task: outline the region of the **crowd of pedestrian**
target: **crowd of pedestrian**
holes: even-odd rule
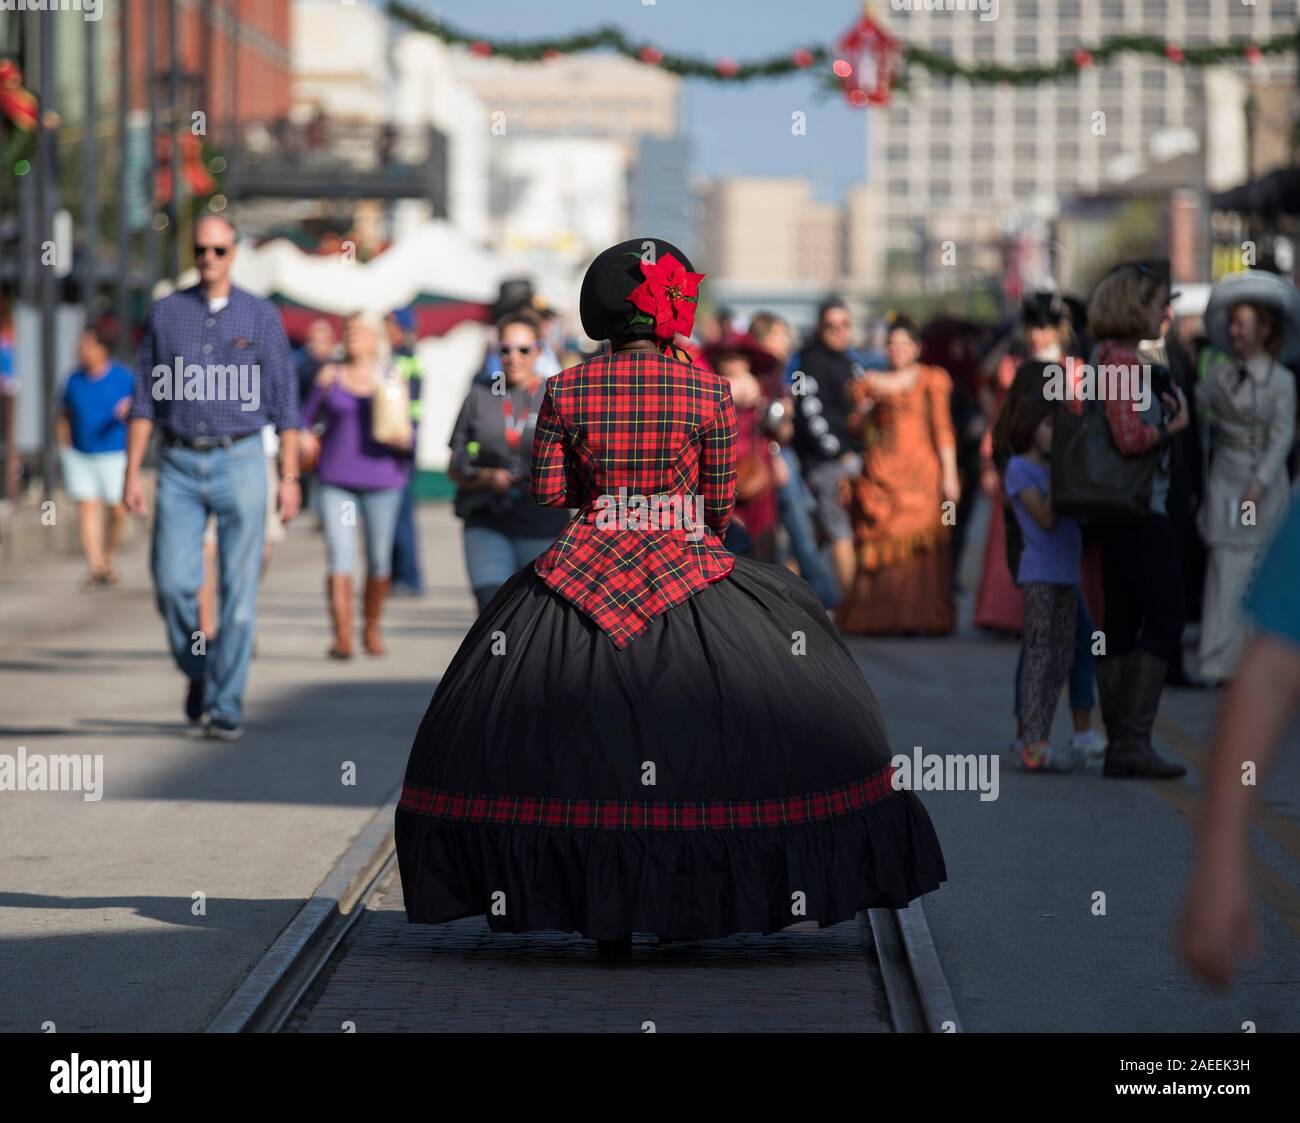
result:
[[[1216,685],[1231,681],[1250,633],[1241,610],[1256,569],[1286,516],[1297,465],[1295,364],[1300,358],[1300,296],[1281,276],[1256,269],[1221,281],[1203,315],[1178,318],[1166,261],[1123,263],[1102,279],[1086,302],[1050,291],[1029,295],[1016,323],[997,331],[941,317],[922,326],[894,314],[859,333],[846,301],[827,298],[802,342],[784,317],[761,310],[743,328],[722,308],[677,352],[727,380],[736,416],[736,508],[727,546],[800,573],[844,634],[947,636],[957,627],[960,562],[981,493],[990,502],[972,618],[979,628],[1021,637],[1022,652],[1009,693],[1014,723],[1011,763],[1031,771],[1074,771],[1101,756],[1107,776],[1177,777],[1184,768],[1156,753],[1150,734],[1165,685]],[[149,317],[135,374],[113,361],[114,325],[90,323],[62,392],[58,427],[65,489],[77,506],[89,587],[116,583],[115,553],[126,511],[144,512],[141,467],[153,428],[162,432],[152,572],[175,660],[189,681],[186,711],[218,735],[238,736],[258,582],[302,495],[324,534],[332,657],[351,656],[358,581],[366,651],[382,654],[381,610],[391,589],[418,595],[423,585],[413,520],[418,479],[413,460],[422,393],[412,310],[375,317],[313,320],[292,355],[275,307],[230,285],[238,235],[227,219],[209,215],[195,227],[199,286],[159,301]],[[451,431],[449,468],[471,589],[481,611],[511,575],[538,557],[565,527],[567,513],[536,504],[528,458],[547,380],[583,358],[558,317],[522,280],[503,284],[495,332]],[[262,376],[255,403],[155,393],[154,362],[255,364]],[[0,324],[0,399],[7,428],[14,426],[11,333]],[[1058,696],[1068,684],[1072,739],[1053,747],[1050,730]],[[1107,393],[1103,370],[1119,371],[1121,393]],[[14,440],[6,440],[6,480],[12,491]],[[1091,728],[1098,695],[1106,737]]]
[[[1017,324],[997,335],[942,320],[920,327],[901,315],[858,337],[846,302],[828,299],[802,347],[780,316],[759,311],[743,331],[726,311],[702,344],[678,339],[697,364],[711,367],[730,384],[737,417],[736,517],[728,544],[798,571],[809,582],[842,632],[866,635],[946,635],[956,628],[957,563],[978,491],[992,501],[973,617],[979,627],[1022,637],[1022,650],[1011,692],[1015,729],[1009,760],[1028,771],[1075,771],[1102,757],[1105,775],[1174,778],[1185,768],[1157,753],[1150,736],[1165,684],[1204,686],[1230,681],[1248,633],[1241,609],[1252,575],[1285,515],[1296,467],[1294,362],[1300,358],[1300,303],[1291,284],[1271,272],[1251,271],[1221,282],[1203,316],[1176,318],[1167,261],[1120,264],[1100,281],[1087,302],[1052,292],[1030,294]],[[1049,735],[1058,696],[1068,684],[1071,740],[1053,748]],[[1106,736],[1091,728],[1098,694]]]

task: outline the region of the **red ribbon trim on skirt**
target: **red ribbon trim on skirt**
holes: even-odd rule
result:
[[[655,802],[464,793],[405,784],[399,806],[404,811],[454,820],[514,826],[536,826],[581,829],[636,830],[707,830],[779,827],[840,817],[880,801],[892,794],[892,764],[864,779],[833,789],[807,794],[766,799],[693,802]]]

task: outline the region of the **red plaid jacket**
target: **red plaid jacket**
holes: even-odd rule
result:
[[[628,645],[658,615],[730,573],[735,558],[720,545],[734,505],[736,420],[728,383],[710,372],[652,351],[636,351],[597,356],[550,379],[537,422],[532,457],[532,489],[539,504],[580,508],[556,542],[534,562],[535,571],[549,587],[590,616],[620,649]]]

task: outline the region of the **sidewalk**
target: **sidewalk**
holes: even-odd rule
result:
[[[154,607],[143,538],[122,559],[120,589],[80,592],[81,563],[68,558],[0,577],[0,752],[104,754],[104,799],[86,803],[78,793],[0,792],[0,848],[6,857],[0,890],[1,1030],[37,1032],[47,1020],[61,1031],[200,1030],[305,901],[400,780],[413,735],[436,683],[474,614],[461,563],[459,526],[445,505],[423,507],[420,519],[428,591],[422,600],[389,600],[387,657],[327,660],[323,541],[303,516],[274,553],[260,599],[257,654],[251,671],[245,740],[229,745],[203,739],[182,717],[183,683],[165,651],[163,627]],[[355,764],[355,782],[345,782],[347,764]]]

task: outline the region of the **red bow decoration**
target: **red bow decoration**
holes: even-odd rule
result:
[[[864,16],[844,34],[837,45],[838,56],[832,69],[841,80],[846,98],[854,107],[888,105],[897,73],[900,53],[900,43],[872,19]]]
[[[182,133],[181,140],[182,173],[192,196],[205,196],[212,193],[217,186],[202,159],[202,149],[199,137],[191,133]],[[159,133],[156,144],[157,164],[155,191],[155,205],[160,206],[172,197],[172,136],[168,133]]]
[[[645,280],[626,298],[640,311],[631,322],[653,323],[656,337],[662,340],[670,340],[677,334],[689,336],[693,329],[698,287],[706,274],[689,272],[672,253],[666,253],[656,261],[650,263],[641,257],[641,267]]]
[[[18,128],[24,131],[32,131],[38,123],[37,98],[23,87],[21,70],[12,59],[0,59],[0,112]]]

